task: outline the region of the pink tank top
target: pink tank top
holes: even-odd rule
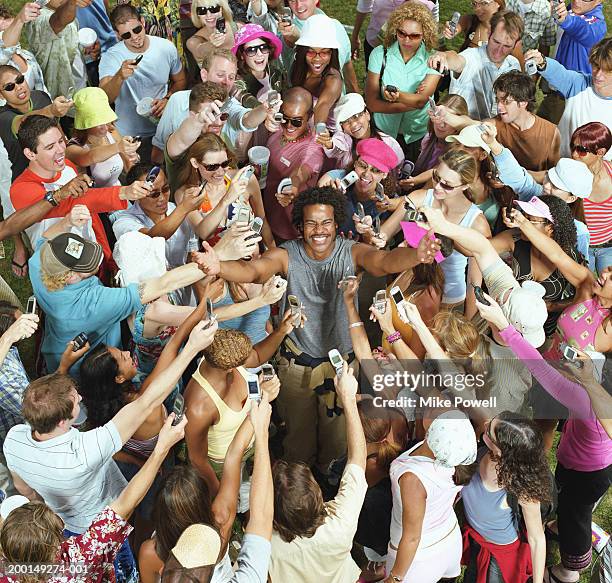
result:
[[[549,358],[560,358],[559,343],[564,342],[582,350],[595,351],[595,339],[598,328],[610,313],[610,309],[600,306],[596,297],[571,306],[564,310],[557,323],[557,330],[553,340],[553,344],[545,356]]]

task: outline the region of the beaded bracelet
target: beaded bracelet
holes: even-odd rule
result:
[[[401,334],[399,331],[395,331],[395,332],[387,336],[386,338],[389,343],[392,344],[397,341],[401,338]]]

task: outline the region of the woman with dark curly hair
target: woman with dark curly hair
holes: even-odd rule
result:
[[[532,572],[534,583],[542,583],[546,556],[546,545],[540,507],[541,503],[550,503],[552,483],[543,446],[542,434],[532,421],[516,413],[504,411],[486,423],[483,437],[487,450],[480,458],[477,471],[461,492],[466,520],[463,531],[464,541],[464,561],[468,566],[464,578],[464,583],[525,583]]]
[[[432,96],[441,78],[438,72],[428,67],[427,62],[430,53],[437,45],[437,26],[431,12],[420,2],[408,1],[395,10],[389,18],[383,44],[372,51],[369,60],[365,94],[368,108],[374,115],[374,119],[378,128],[387,134],[398,139],[407,159],[416,161],[420,151],[420,142],[427,132],[428,118],[428,98]]]
[[[540,231],[557,242],[564,252],[574,259],[579,261],[579,255],[576,250],[576,230],[572,214],[568,204],[556,196],[545,195],[540,197],[533,197],[529,202],[514,201],[523,213],[513,211],[513,220],[507,220],[507,211],[504,210],[505,223],[510,229],[495,236],[492,240],[493,246],[499,254],[510,253],[512,257],[512,267],[515,277],[519,283],[529,280],[536,281],[545,287],[546,291],[543,299],[549,303],[549,315],[544,327],[547,338],[552,336],[555,331],[557,321],[562,309],[555,309],[555,302],[572,297],[575,291],[568,281],[546,255],[533,245],[529,237],[529,231],[525,232],[526,222],[534,226]]]

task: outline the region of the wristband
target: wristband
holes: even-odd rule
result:
[[[401,334],[399,331],[395,331],[395,332],[387,336],[386,339],[390,344],[392,344],[400,339],[401,339]]]
[[[360,327],[364,326],[364,323],[361,321],[350,324],[349,327],[350,329],[358,327]]]

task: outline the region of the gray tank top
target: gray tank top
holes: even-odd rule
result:
[[[340,280],[349,275],[356,275],[351,252],[354,241],[337,237],[334,248],[330,256],[323,260],[314,260],[307,256],[302,239],[287,241],[280,246],[288,251],[287,291],[281,302],[281,314],[287,309],[287,296],[293,294],[303,303],[308,320],[303,328],[296,328],[289,336],[300,350],[315,358],[325,358],[331,349],[336,348],[342,354],[352,351],[346,311],[341,290],[337,287]]]
[[[485,488],[478,470],[473,476],[468,484],[464,486],[461,495],[467,520],[474,529],[487,540],[495,544],[504,545],[514,542],[518,536],[513,520],[512,511],[504,502],[506,501],[506,490],[502,489],[492,492]]]

